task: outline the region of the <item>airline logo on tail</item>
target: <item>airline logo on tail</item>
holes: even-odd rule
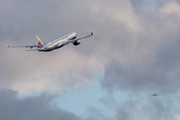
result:
[[[38,44],[41,49],[43,47],[43,43],[40,41],[39,40]]]
[[[36,34],[36,38],[38,42],[39,48],[42,48],[44,45],[37,35]]]

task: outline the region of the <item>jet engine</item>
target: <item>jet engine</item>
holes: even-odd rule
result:
[[[76,46],[80,44],[81,42],[79,39],[78,41],[74,41],[73,44]]]

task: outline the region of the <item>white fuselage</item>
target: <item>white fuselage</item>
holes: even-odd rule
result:
[[[51,41],[47,43],[41,48],[40,47],[39,51],[52,51],[52,50],[60,48],[64,46],[65,44],[66,46],[66,43],[70,40],[72,40],[76,38],[77,34],[73,31],[71,32],[69,32]]]

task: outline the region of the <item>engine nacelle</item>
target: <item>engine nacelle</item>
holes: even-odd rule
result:
[[[79,39],[78,41],[74,41],[73,44],[76,46],[80,44],[81,42]]]

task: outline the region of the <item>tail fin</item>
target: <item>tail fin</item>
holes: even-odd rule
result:
[[[42,48],[44,45],[37,35],[35,36],[38,42],[39,48]]]

